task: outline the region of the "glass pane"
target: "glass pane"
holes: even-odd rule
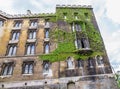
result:
[[[16,40],[20,39],[19,38],[20,33],[18,32],[16,36]]]
[[[3,21],[0,21],[0,27],[4,26],[3,25]]]
[[[12,55],[13,47],[10,47],[9,49],[8,56],[11,56]]]
[[[27,63],[25,66],[24,73],[27,74],[28,73],[29,65]]]
[[[33,45],[32,44],[31,50],[31,54],[34,54],[35,50],[35,46]]]
[[[49,36],[49,31],[47,29],[46,32],[45,37],[48,38]]]
[[[37,38],[36,37],[36,31],[34,31],[33,34],[33,39]]]
[[[12,40],[15,40],[16,34],[16,32],[14,32],[12,38]]]
[[[8,75],[12,75],[13,67],[12,65],[9,66]]]
[[[3,71],[3,75],[7,75],[8,67],[9,66],[5,66]]]
[[[33,64],[30,64],[29,67],[29,74],[32,74],[33,72]]]
[[[13,54],[11,55],[15,55],[16,53],[16,51],[17,47],[15,45],[13,49]]]
[[[29,39],[33,39],[32,38],[33,33],[31,31],[29,34]]]
[[[47,43],[45,47],[45,52],[46,54],[49,53],[49,45]]]
[[[27,48],[27,54],[30,54],[30,48],[31,50],[30,44]]]

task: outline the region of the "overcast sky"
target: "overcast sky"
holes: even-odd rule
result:
[[[9,14],[25,14],[28,9],[32,11],[34,13],[40,13],[47,12],[45,13],[55,12],[55,8],[56,4],[69,4],[74,5],[72,4],[83,5],[92,5],[97,21],[103,38],[110,62],[115,69],[118,70],[118,67],[120,71],[120,10],[119,12],[120,4],[120,0],[0,0],[0,10],[1,10]]]

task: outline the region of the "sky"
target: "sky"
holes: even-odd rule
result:
[[[120,4],[120,0],[0,0],[0,10],[1,10],[9,14],[26,14],[27,9],[28,10],[31,10],[32,13],[53,13],[55,12],[55,8],[56,4],[66,4],[75,5],[73,4],[80,5],[92,5],[98,25],[100,29],[101,34],[103,38],[104,42],[108,55],[111,64],[117,72],[117,70],[120,70],[120,10],[119,12]]]

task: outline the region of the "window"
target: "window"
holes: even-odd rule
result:
[[[27,46],[26,49],[26,54],[28,55],[35,54],[35,43],[29,43],[25,46]]]
[[[49,29],[45,29],[45,38],[49,38]]]
[[[38,25],[38,24],[37,20],[31,20],[30,23],[30,27],[37,27]]]
[[[103,64],[103,57],[99,55],[97,55],[96,58],[97,64],[98,66],[102,66]]]
[[[49,69],[50,65],[49,61],[43,61],[43,73],[49,73]]]
[[[17,45],[15,44],[9,44],[8,47],[8,54],[7,52],[8,56],[15,56],[16,55]]]
[[[84,66],[83,61],[79,59],[78,62],[78,68],[82,68]]]
[[[68,57],[67,61],[67,65],[68,69],[73,69],[74,67],[74,62],[72,57]]]
[[[0,75],[4,76],[8,75],[12,75],[13,71],[14,64],[13,66],[14,63],[12,62],[8,62],[10,63],[4,63],[2,67],[2,74]]]
[[[89,43],[87,39],[85,38],[80,38],[82,39],[78,38],[75,40],[75,44],[76,48],[80,49],[81,48],[89,48]]]
[[[22,22],[20,21],[15,21],[14,26],[14,27],[19,28],[22,26]]]
[[[0,27],[2,27],[4,22],[3,20],[0,20]]]
[[[28,62],[24,62],[22,66],[23,68],[22,67],[23,71],[22,69],[22,74],[33,74],[33,66],[34,62],[32,61],[26,61]]]
[[[28,35],[28,39],[36,39],[36,30],[35,29],[33,30],[29,30]]]
[[[94,65],[93,60],[92,58],[91,58],[88,59],[88,64],[90,68],[93,68],[93,63]]]
[[[81,27],[79,23],[75,23],[75,30],[77,31],[81,31]]]
[[[45,43],[44,51],[46,55],[47,54],[48,54],[50,50],[49,43]]]
[[[88,18],[88,13],[84,13],[85,17]]]
[[[12,31],[11,41],[12,40],[18,40],[19,38],[20,32],[18,31]]]
[[[50,24],[49,19],[45,19],[45,28],[50,28]]]

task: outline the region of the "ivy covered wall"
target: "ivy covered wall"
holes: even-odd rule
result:
[[[43,60],[48,60],[52,62],[65,60],[70,56],[74,57],[74,59],[80,59],[85,60],[89,58],[90,57],[94,57],[96,55],[104,55],[104,47],[101,36],[98,30],[98,29],[95,28],[92,22],[92,9],[88,8],[70,8],[64,7],[66,8],[57,8],[55,13],[56,17],[52,18],[49,18],[51,22],[55,23],[59,26],[50,31],[50,39],[51,39],[57,43],[57,48],[53,51],[48,54],[46,54],[40,55],[40,59]],[[88,39],[90,45],[90,49],[89,50],[85,50],[81,48],[82,49],[76,49],[75,44],[75,37],[76,33],[79,34],[80,37],[84,36],[85,37]],[[82,30],[80,32],[72,31],[72,23],[76,23],[80,24]],[[67,24],[61,28],[58,23],[60,21],[62,21]],[[68,26],[69,30],[65,28],[63,27]],[[65,18],[64,19],[64,14],[67,17]],[[75,17],[77,14],[77,20]]]

